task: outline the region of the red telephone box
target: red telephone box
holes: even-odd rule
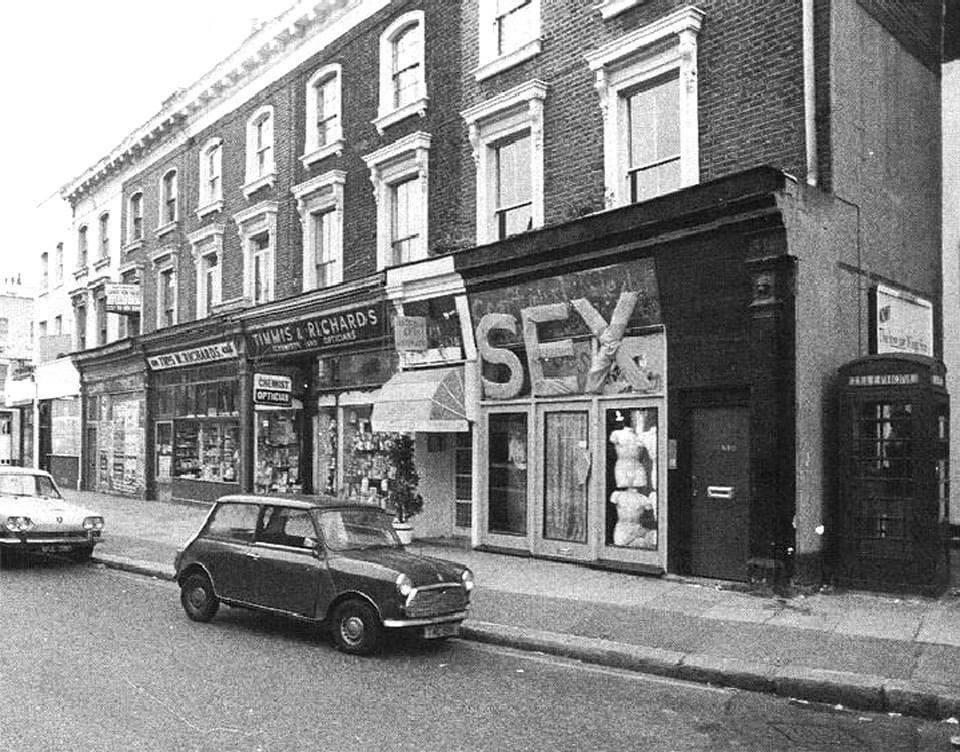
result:
[[[948,469],[949,404],[945,384],[945,367],[941,362],[923,356],[890,354],[868,356],[853,361],[840,368],[840,439],[839,492],[833,530],[838,584],[877,590],[939,595],[949,586]]]

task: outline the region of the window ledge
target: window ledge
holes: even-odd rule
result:
[[[179,223],[175,220],[175,221],[165,224],[157,228],[154,232],[155,237],[160,238],[176,229]]]
[[[595,10],[599,10],[603,19],[607,20],[616,16],[646,1],[647,0],[604,0],[593,7]]]
[[[144,244],[144,240],[141,238],[131,241],[123,246],[121,250],[125,254],[131,253],[135,251],[140,250]]]
[[[198,219],[201,219],[205,216],[221,211],[224,205],[223,199],[221,198],[207,203],[197,208],[195,212]]]
[[[276,171],[272,171],[243,185],[242,190],[246,198],[250,198],[253,193],[262,188],[268,186],[273,186],[275,181],[276,175]]]
[[[80,279],[88,274],[89,270],[88,266],[85,265],[73,271],[73,275],[76,281]]]
[[[109,256],[105,256],[100,258],[93,262],[93,269],[98,271],[110,265],[110,260]]]
[[[328,157],[342,153],[344,146],[344,139],[340,137],[320,147],[309,153],[306,153],[298,157],[305,168]]]
[[[380,134],[384,134],[384,129],[417,113],[421,117],[425,117],[429,98],[424,96],[392,111],[380,114],[372,122]]]
[[[526,44],[511,52],[493,59],[477,67],[474,71],[475,80],[479,82],[511,68],[540,54],[542,47],[542,40],[539,36]]]

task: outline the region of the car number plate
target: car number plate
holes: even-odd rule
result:
[[[456,636],[459,632],[459,623],[442,623],[444,624],[431,625],[424,627],[424,639],[433,639],[452,636]]]
[[[56,553],[67,552],[71,550],[71,547],[68,545],[41,545],[41,551],[45,553]]]

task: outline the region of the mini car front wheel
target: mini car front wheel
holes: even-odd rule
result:
[[[192,620],[200,622],[206,622],[211,620],[217,612],[219,607],[219,600],[216,596],[209,578],[205,574],[196,573],[188,576],[181,585],[181,603],[188,617]]]
[[[369,604],[359,600],[348,600],[337,606],[333,613],[331,627],[333,642],[337,648],[347,653],[358,655],[367,655],[375,651],[380,645],[383,629],[376,612]]]

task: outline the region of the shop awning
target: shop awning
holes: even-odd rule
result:
[[[380,432],[466,432],[468,428],[464,403],[464,374],[462,366],[435,369],[405,371],[395,374],[382,388],[374,403],[371,421],[373,430]]]

